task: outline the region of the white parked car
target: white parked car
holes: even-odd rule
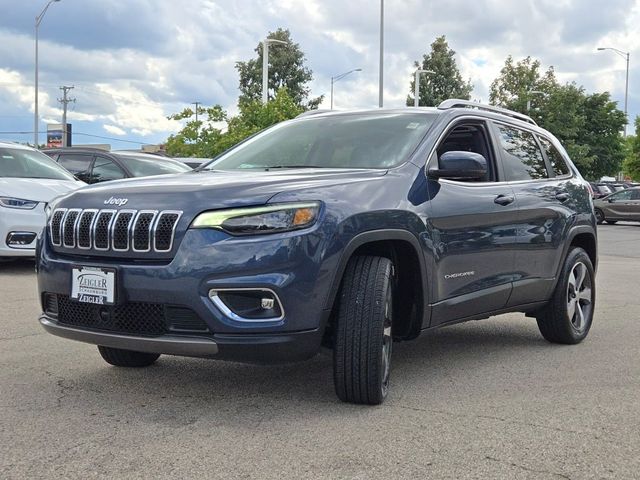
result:
[[[0,141],[0,257],[34,257],[37,237],[45,226],[46,218],[45,208],[53,199],[85,185],[46,155],[30,147],[12,143]]]

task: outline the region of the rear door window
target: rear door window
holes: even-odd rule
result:
[[[569,175],[570,171],[568,166],[564,158],[561,153],[557,150],[549,140],[543,137],[539,137],[539,139],[543,149],[545,152],[553,170],[555,176],[562,176]]]
[[[101,156],[97,156],[94,163],[92,173],[92,181],[95,183],[125,178],[126,176],[124,171],[110,158]]]
[[[496,124],[498,132],[506,181],[513,181],[534,180],[550,178],[549,177],[543,155],[533,134],[527,131],[514,127],[500,124]]]
[[[82,180],[88,182],[89,182],[89,174],[93,158],[92,154],[61,153],[58,159],[59,164]]]

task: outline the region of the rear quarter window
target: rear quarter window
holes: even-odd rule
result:
[[[563,156],[553,145],[549,140],[543,137],[539,137],[540,142],[550,162],[555,175],[558,176],[562,176],[569,175],[570,171],[566,161]]]

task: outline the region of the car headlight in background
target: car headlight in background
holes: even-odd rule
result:
[[[315,223],[320,209],[320,202],[306,202],[302,203],[287,203],[262,206],[204,212],[197,216],[192,224],[192,228],[213,228],[222,230],[232,235],[243,235],[285,232],[309,227]]]
[[[2,207],[18,209],[25,209],[29,210],[33,209],[37,206],[39,202],[30,200],[8,197],[0,197],[0,206]]]

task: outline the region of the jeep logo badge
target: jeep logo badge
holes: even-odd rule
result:
[[[104,201],[104,205],[116,205],[120,207],[124,206],[128,202],[128,198],[120,198],[110,197],[109,199]]]

